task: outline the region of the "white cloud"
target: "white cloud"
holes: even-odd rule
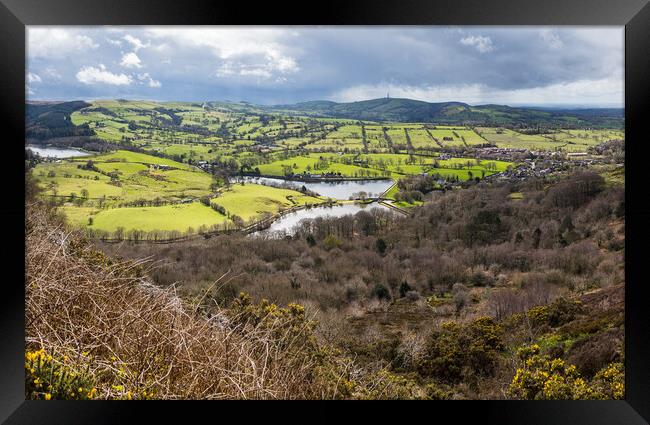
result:
[[[548,46],[553,49],[558,49],[563,48],[564,44],[562,40],[558,34],[554,31],[550,29],[541,29],[540,32],[540,37],[543,41],[547,43]]]
[[[27,75],[27,82],[31,84],[32,83],[38,83],[42,82],[42,81],[41,77],[37,74],[30,72]]]
[[[154,88],[158,88],[162,86],[162,85],[159,80],[155,80],[148,74],[150,73],[145,73],[141,74],[138,74],[138,79],[141,83],[145,83],[150,87]]]
[[[460,43],[464,45],[471,46],[475,47],[480,53],[485,53],[494,50],[494,46],[490,37],[480,36],[468,36],[460,39]]]
[[[136,52],[139,50],[150,46],[150,42],[147,42],[147,44],[145,44],[139,39],[128,34],[123,37],[123,39],[128,42],[132,45],[134,51]]]
[[[169,44],[175,44],[183,48],[206,49],[220,61],[214,75],[221,77],[237,76],[267,79],[299,72],[300,68],[295,57],[291,52],[292,47],[288,41],[297,36],[296,32],[278,28],[175,28],[154,27],[147,28],[146,35],[164,42],[160,45],[168,48]]]
[[[270,79],[273,75],[270,70],[262,66],[250,65],[234,62],[224,62],[221,66],[217,68],[215,75],[218,77],[232,77],[230,76],[256,77],[264,79]]]
[[[62,79],[62,78],[61,74],[54,68],[52,67],[48,67],[45,69],[45,73],[50,81],[58,81]]]
[[[142,65],[140,59],[135,52],[128,52],[123,55],[121,59],[120,65],[127,68],[142,68]]]
[[[520,28],[474,27],[313,28],[309,27],[132,27],[58,27],[28,27],[28,70],[38,75],[43,82],[33,82],[30,88],[43,98],[76,98],[88,95],[87,85],[75,79],[75,75],[90,64],[98,71],[114,75],[109,80],[125,84],[131,81],[128,92],[119,95],[145,96],[155,92],[161,99],[234,98],[263,103],[300,101],[326,98],[334,93],[355,100],[386,95],[421,98],[425,100],[453,100],[502,103],[508,102],[533,103],[544,97],[539,88],[550,90],[553,104],[564,99],[563,89],[568,91],[575,104],[598,104],[596,89],[578,81],[601,82],[595,85],[614,94],[603,103],[612,104],[622,98],[622,92],[609,91],[609,87],[621,87],[623,76],[624,27],[524,27]],[[96,83],[92,96],[115,95],[115,85]],[[584,89],[583,102],[575,92]],[[96,81],[82,72],[81,79]],[[164,81],[165,90],[153,89]],[[619,79],[619,85],[602,82]],[[138,78],[146,70],[150,77]],[[507,99],[498,99],[496,94],[503,94]],[[99,63],[108,64],[105,69],[98,67]]]
[[[91,49],[95,49],[99,47],[89,36],[78,33],[77,30],[69,29],[46,27],[28,27],[28,53],[30,57],[52,58],[64,57],[72,52],[78,52]]]
[[[96,84],[123,85],[128,85],[132,83],[132,78],[125,74],[115,74],[108,71],[104,65],[100,64],[98,67],[88,66],[82,68],[77,72],[76,77],[79,82],[89,85]]]
[[[107,38],[106,40],[109,44],[119,47],[123,46],[122,45],[122,41],[120,40]]]

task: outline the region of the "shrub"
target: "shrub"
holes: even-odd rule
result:
[[[493,373],[498,361],[498,353],[504,349],[502,341],[503,330],[492,318],[482,317],[466,325],[450,322],[445,323],[428,337],[425,350],[417,366],[418,370],[422,375],[433,377],[450,382],[456,382],[471,375],[489,376]]]
[[[622,356],[621,350],[623,335],[622,330],[610,330],[580,339],[572,344],[568,352],[566,359],[576,366],[582,375],[591,378],[601,369],[611,362],[620,361]]]
[[[481,271],[477,271],[472,274],[469,280],[470,285],[479,286],[477,287],[493,286],[496,280],[488,273]]]
[[[329,250],[340,247],[341,246],[341,242],[334,235],[330,234],[324,239],[324,245],[325,249],[329,251]]]
[[[26,399],[41,399],[48,400],[52,399],[85,400],[94,398],[97,392],[91,375],[89,375],[87,369],[82,372],[75,371],[70,365],[66,364],[67,358],[56,358],[42,349],[25,352],[25,393]]]
[[[26,341],[28,349],[43,347],[44,351],[28,351],[26,358],[27,396],[33,398],[65,398],[86,397],[96,387],[96,398],[148,398],[152,393],[159,399],[226,398],[338,398],[351,396],[343,378],[346,359],[316,341],[313,332],[314,324],[306,318],[303,307],[293,304],[283,308],[267,302],[253,305],[244,295],[230,310],[215,306],[206,315],[201,298],[189,304],[177,297],[174,288],[163,289],[138,276],[138,263],[105,261],[102,256],[93,256],[94,249],[72,234],[62,238],[50,237],[56,227],[50,223],[45,211],[28,207],[26,229]],[[67,383],[57,386],[53,380],[59,370],[67,376]],[[87,358],[79,360],[84,350],[89,352]],[[64,355],[74,361],[67,366]]]
[[[580,301],[572,301],[565,298],[561,297],[548,306],[548,324],[553,327],[557,327],[574,320],[577,315],[583,311]]]
[[[586,381],[580,374],[574,365],[567,364],[564,360],[557,358],[552,359],[548,356],[539,355],[540,346],[536,345],[521,348],[518,353],[523,365],[516,371],[508,390],[508,394],[518,399],[537,400],[622,399],[624,395],[624,376],[622,363],[613,363],[599,371],[591,382]]]
[[[560,326],[572,321],[583,311],[581,303],[577,301],[568,300],[562,296],[549,305],[533,307],[527,313],[529,318],[534,326],[548,325],[554,327]]]
[[[390,292],[388,288],[382,284],[377,283],[373,288],[371,292],[371,296],[381,300],[381,299],[390,300],[391,296],[390,297]]]
[[[426,400],[446,400],[452,398],[452,392],[434,384],[418,385],[412,378],[405,376],[397,375],[387,370],[383,369],[376,373],[370,374],[363,382],[363,387],[359,389],[359,398],[366,399],[399,400],[407,399]]]

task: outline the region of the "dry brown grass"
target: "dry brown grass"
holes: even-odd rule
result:
[[[222,399],[226,398],[261,399],[326,398],[340,397],[341,368],[332,367],[314,340],[306,320],[298,321],[281,317],[255,325],[222,310],[208,318],[176,296],[173,287],[161,289],[136,273],[141,264],[137,262],[114,262],[79,243],[79,239],[41,210],[28,205],[26,230],[26,344],[28,349],[43,348],[58,356],[65,356],[79,368],[87,368],[95,380],[99,398],[118,398],[127,390],[136,396],[144,391],[162,399]]]

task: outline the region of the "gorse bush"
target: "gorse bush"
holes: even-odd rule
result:
[[[579,302],[571,300],[562,297],[548,305],[535,307],[529,310],[527,314],[534,326],[548,325],[553,327],[557,327],[569,322],[575,318],[579,313],[584,312]]]
[[[58,358],[46,353],[44,348],[25,352],[25,393],[26,399],[42,399],[46,400],[57,399],[80,400],[93,399],[97,393],[92,376],[88,374],[88,368],[81,372],[75,371],[68,363],[68,357]]]
[[[545,355],[540,355],[540,349],[539,344],[520,348],[518,354],[523,364],[516,372],[509,387],[508,392],[513,397],[522,399],[535,400],[623,399],[624,395],[624,371],[622,363],[614,363],[610,364],[597,373],[591,381],[584,379],[577,370],[576,366],[568,364],[560,358],[551,358]]]
[[[453,322],[446,322],[437,330],[431,333],[427,340],[425,350],[417,365],[418,371],[424,376],[432,377],[449,382],[455,382],[473,375],[489,376],[497,365],[499,352],[505,348],[502,341],[503,331],[500,325],[490,318],[481,317],[466,325]]]

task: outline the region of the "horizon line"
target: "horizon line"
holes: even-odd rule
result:
[[[537,107],[542,108],[563,109],[625,109],[625,104],[591,104],[569,103],[565,104],[559,103],[505,103],[485,102],[473,103],[456,100],[438,101],[431,101],[402,97],[395,97],[388,98],[384,97],[342,102],[325,99],[318,99],[298,101],[291,103],[273,103],[265,104],[242,100],[215,99],[211,100],[184,100],[180,99],[168,100],[140,98],[110,97],[101,97],[97,98],[82,98],[60,99],[52,99],[44,98],[40,99],[26,98],[26,102],[63,102],[82,101],[89,102],[107,100],[123,100],[135,102],[140,101],[163,103],[182,102],[180,103],[219,102],[235,104],[241,104],[245,103],[250,105],[267,107],[288,106],[312,102],[329,102],[339,104],[346,104],[385,99],[400,100],[406,100],[426,103],[430,104],[453,103],[461,103],[470,106],[487,106],[491,105],[504,106],[518,108],[533,108]]]

